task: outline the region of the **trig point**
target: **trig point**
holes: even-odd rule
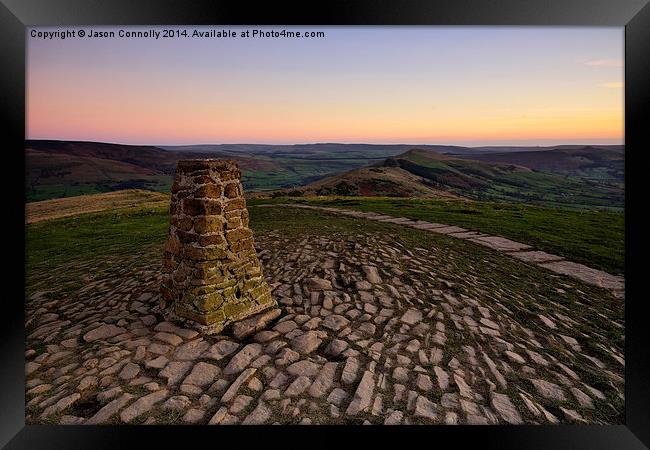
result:
[[[218,333],[227,325],[277,305],[271,296],[269,287],[264,280],[254,246],[252,233],[248,226],[249,217],[240,180],[240,170],[233,160],[182,160],[178,162],[174,183],[171,190],[170,224],[164,252],[161,308],[167,317],[192,321],[205,333]]]

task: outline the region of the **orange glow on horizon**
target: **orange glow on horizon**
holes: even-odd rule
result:
[[[624,142],[622,30],[473,28],[446,29],[428,28],[383,30],[344,28],[328,31],[328,39],[317,41],[233,41],[227,45],[220,42],[187,40],[171,41],[28,41],[26,135],[28,139],[89,140],[138,144],[283,143],[343,142],[448,144],[473,142],[478,145],[510,141],[599,141]]]
[[[370,111],[349,111],[333,118],[324,117],[320,114],[301,114],[289,111],[262,112],[257,114],[238,112],[228,115],[218,111],[201,111],[180,117],[165,110],[150,110],[144,106],[133,105],[122,108],[108,104],[102,109],[80,104],[68,109],[59,104],[49,103],[52,107],[29,108],[27,127],[27,138],[39,138],[114,141],[140,143],[252,143],[365,142],[405,142],[436,143],[441,142],[531,140],[553,140],[602,139],[623,141],[624,131],[623,115],[614,111],[589,111],[578,114],[515,114],[489,116],[470,114],[464,116],[437,114],[424,117],[416,114],[393,117]]]

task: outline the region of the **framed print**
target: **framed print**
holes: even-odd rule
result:
[[[316,5],[150,2],[6,1],[2,4],[2,109],[6,132],[6,182],[7,222],[20,230],[7,232],[6,285],[2,383],[2,443],[9,448],[114,448],[147,438],[150,446],[216,442],[300,442],[330,447],[353,436],[394,445],[406,438],[502,448],[646,448],[648,441],[647,337],[642,286],[644,132],[648,115],[648,6],[645,1],[559,2],[332,2]]]

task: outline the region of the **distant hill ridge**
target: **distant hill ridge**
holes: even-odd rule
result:
[[[551,202],[558,200],[599,205],[622,204],[624,146],[580,146],[570,145],[547,147],[467,147],[438,145],[317,143],[288,145],[258,144],[231,144],[175,146],[133,145],[83,141],[27,140],[25,144],[27,165],[26,194],[28,201],[126,189],[168,190],[178,160],[189,158],[220,158],[237,160],[242,170],[244,186],[249,193],[282,189],[307,193],[324,192],[360,193],[366,195],[463,197],[485,199]],[[598,199],[586,198],[579,190],[593,190]],[[335,189],[339,181],[346,181]]]
[[[583,168],[598,167],[608,163],[613,168],[623,170],[624,162],[624,147],[606,147],[585,146],[576,148],[560,148],[542,152],[528,151],[522,152],[494,153],[478,155],[466,155],[464,158],[487,162],[519,164],[537,170],[575,170]]]
[[[498,201],[502,200],[562,206],[594,206],[618,208],[622,207],[624,199],[623,173],[624,151],[620,149],[603,149],[586,146],[574,149],[560,148],[538,152],[499,153],[471,156],[439,153],[419,148],[414,148],[368,167],[325,178],[296,190],[302,195],[347,195],[413,197],[462,197],[470,199]]]

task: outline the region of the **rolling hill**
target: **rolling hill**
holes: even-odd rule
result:
[[[512,201],[567,207],[591,206],[614,208],[622,208],[624,199],[624,186],[573,175],[541,171],[525,166],[526,158],[507,160],[502,156],[503,162],[470,159],[466,156],[448,155],[421,149],[413,149],[388,159],[371,167],[355,170],[310,184],[297,190],[303,195],[413,196],[420,197],[441,197],[453,195],[477,200]]]
[[[236,144],[173,146],[141,146],[91,142],[40,140],[28,140],[25,145],[26,169],[26,200],[33,201],[126,189],[169,191],[177,161],[186,158],[220,158],[237,160],[242,170],[242,181],[248,193],[283,190],[288,192],[312,194],[317,192],[383,196],[441,197],[464,197],[477,199],[521,201],[549,204],[571,205],[622,206],[624,149],[620,146],[492,147],[467,147],[436,145],[422,146],[415,150],[409,145],[342,144],[332,143],[289,145]]]
[[[447,198],[461,198],[461,196],[435,187],[427,183],[427,179],[399,167],[394,167],[378,165],[353,170],[340,175],[329,176],[304,187],[285,191],[288,195],[295,195],[299,193],[303,195],[324,195],[402,197]]]
[[[28,201],[41,200],[133,188],[165,191],[170,188],[177,160],[188,156],[166,151],[152,146],[136,146],[90,142],[46,141],[26,141],[25,157],[26,161],[26,197]]]
[[[567,174],[600,181],[623,185],[624,181],[624,147],[611,147],[603,148],[591,146],[584,146],[576,148],[560,148],[542,152],[533,152],[529,151],[513,153],[496,153],[467,155],[463,158],[492,163],[521,165],[537,171],[548,172],[559,174]]]
[[[400,146],[384,146],[331,144],[336,147],[333,151],[330,144],[313,144],[298,146],[248,145],[206,145],[174,147],[139,146],[94,142],[39,140],[27,140],[25,149],[26,165],[26,200],[33,201],[125,189],[143,189],[166,191],[170,188],[176,164],[179,159],[196,158],[219,158],[236,160],[242,170],[242,181],[247,191],[252,192],[299,186],[335,173],[340,173],[367,165],[403,151]]]

